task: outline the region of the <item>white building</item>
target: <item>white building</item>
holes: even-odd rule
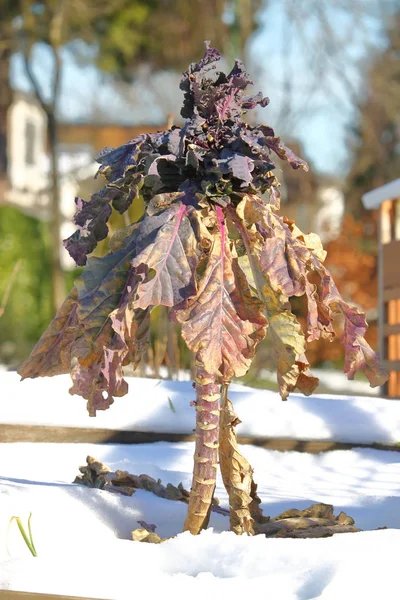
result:
[[[312,231],[315,231],[320,236],[323,243],[326,243],[337,238],[340,234],[345,207],[344,200],[344,194],[339,188],[333,185],[321,186],[318,192],[318,198],[319,206],[312,222]]]
[[[8,137],[7,142],[8,164],[8,184],[4,195],[0,202],[17,207],[27,214],[45,220],[49,219],[49,212],[51,185],[50,174],[50,162],[46,140],[46,115],[34,97],[20,92],[16,92],[8,116]],[[97,169],[91,146],[79,144],[58,146],[58,169],[60,177],[60,207],[62,218],[62,224],[60,234],[60,245],[62,239],[69,236],[75,228],[70,221],[76,209],[74,198],[78,195],[81,182],[92,179]],[[64,249],[61,253],[64,268],[72,268],[73,262]]]

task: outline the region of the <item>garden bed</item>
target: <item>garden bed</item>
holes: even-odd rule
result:
[[[302,510],[317,501],[334,505],[335,514],[342,512],[352,516],[361,533],[341,533],[330,538],[300,540],[238,537],[229,532],[228,517],[213,511],[209,530],[197,537],[180,533],[187,509],[185,503],[165,499],[141,489],[129,497],[72,483],[90,454],[114,470],[121,469],[138,475],[144,473],[163,482],[190,488],[193,450],[192,433],[193,408],[188,406],[193,394],[191,383],[130,379],[130,394],[94,420],[86,417],[83,400],[68,395],[68,377],[21,382],[15,373],[1,373],[3,396],[0,415],[3,438],[15,443],[0,443],[0,539],[9,541],[0,545],[0,597],[19,599],[10,592],[30,592],[46,598],[45,594],[63,594],[71,597],[121,600],[147,586],[149,595],[191,595],[195,600],[203,595],[204,582],[212,582],[211,600],[227,593],[233,599],[244,597],[242,593],[257,594],[262,587],[281,600],[299,600],[361,597],[365,600],[388,597],[395,586],[397,549],[400,542],[400,460],[398,452],[358,446],[380,443],[398,451],[400,406],[395,402],[374,398],[333,396],[310,399],[298,395],[283,404],[275,393],[234,386],[232,395],[239,413],[245,419],[238,432],[246,444],[242,451],[254,467],[264,515],[275,516],[290,508]],[[159,545],[132,542],[131,532],[143,522],[156,525],[159,536],[172,539]],[[25,523],[32,512],[32,530],[38,557],[31,557],[14,522],[7,534],[10,516],[17,515]],[[218,478],[216,493],[222,508],[228,508],[226,490]],[[266,439],[262,429],[277,436]],[[310,440],[300,438],[307,431]],[[90,440],[102,443],[81,443]]]
[[[232,598],[239,598],[244,587],[254,594],[263,586],[282,600],[349,597],[348,590],[362,598],[390,597],[389,591],[397,572],[395,564],[400,536],[400,464],[398,453],[365,449],[336,451],[317,455],[293,452],[281,453],[249,445],[243,450],[254,467],[264,514],[274,516],[290,508],[303,509],[315,502],[334,504],[336,514],[344,510],[364,532],[339,534],[332,538],[297,540],[238,537],[227,531],[229,524],[226,516],[212,513],[211,529],[196,538],[187,533],[180,535],[186,511],[185,503],[160,498],[141,489],[130,497],[72,484],[87,455],[93,455],[111,467],[138,474],[145,473],[167,484],[190,486],[193,443],[183,442],[131,445],[57,444],[12,444],[0,444],[1,481],[0,486],[0,536],[6,540],[9,516],[20,515],[24,524],[32,511],[32,530],[38,557],[31,557],[14,523],[9,534],[9,556],[2,544],[0,560],[0,587],[11,590],[71,595],[93,598],[127,598],[125,591],[153,585],[168,598],[179,589],[179,594],[192,594],[198,599],[204,581],[212,580],[215,587],[210,599],[229,592]],[[139,521],[155,524],[161,537],[178,536],[160,545],[144,544],[131,541],[131,531],[140,526]],[[227,508],[227,495],[219,479],[216,494],[222,507]],[[386,526],[392,529],[381,531],[372,530]]]

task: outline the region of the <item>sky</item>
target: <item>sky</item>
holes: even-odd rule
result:
[[[303,144],[305,157],[316,171],[341,176],[349,169],[349,126],[355,115],[352,97],[361,93],[363,80],[360,75],[369,55],[383,45],[382,22],[374,16],[350,14],[337,8],[341,3],[335,1],[327,12],[328,24],[332,29],[336,44],[326,44],[327,34],[310,8],[321,0],[308,0],[296,4],[290,1],[270,0],[268,7],[259,12],[259,26],[248,43],[246,63],[258,88],[271,99],[270,105],[257,114],[257,120],[270,125],[286,140],[296,138]],[[69,50],[63,50],[63,73],[59,112],[61,120],[73,122],[93,120],[130,124],[165,124],[168,112],[178,115],[182,96],[178,88],[179,74],[162,73],[153,78],[143,71],[132,86],[124,86],[122,96],[104,75],[93,66],[78,64]],[[34,51],[34,67],[45,94],[49,88],[52,68],[51,58],[44,46],[38,45]],[[29,91],[30,87],[20,56],[14,54],[12,66],[12,83],[15,88]],[[375,5],[378,0],[361,0],[364,5]]]

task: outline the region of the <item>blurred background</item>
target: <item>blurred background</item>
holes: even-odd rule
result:
[[[295,220],[302,231],[319,233],[328,251],[327,265],[344,297],[366,310],[370,328],[367,341],[377,349],[378,262],[377,257],[378,210],[366,210],[361,203],[362,194],[400,177],[400,3],[394,0],[148,0],[0,0],[0,364],[14,367],[28,355],[78,274],[60,241],[73,232],[74,196],[88,199],[96,187],[94,154],[106,146],[119,146],[138,134],[180,124],[180,72],[203,55],[204,40],[210,40],[223,54],[228,67],[236,56],[243,59],[258,88],[271,98],[271,104],[252,118],[272,126],[290,148],[310,163],[310,173],[297,172],[280,163],[275,171],[282,184],[282,213]],[[190,357],[181,342],[177,326],[169,323],[166,312],[157,308],[153,324],[151,348],[138,374],[177,378],[190,376]],[[370,389],[362,380],[349,387],[337,373],[344,363],[340,339],[332,343],[309,344],[308,357],[321,378],[320,391],[365,392]],[[245,382],[257,386],[275,388],[269,346],[264,343]],[[125,224],[124,217],[112,214],[112,231]],[[300,319],[304,319],[304,307],[300,302],[294,307]],[[139,218],[140,205],[129,213],[130,220]],[[96,253],[107,251],[103,242]]]

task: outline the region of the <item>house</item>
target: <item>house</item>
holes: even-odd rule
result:
[[[7,186],[5,192],[0,199],[1,202],[18,206],[28,213],[34,215],[43,213],[48,200],[46,194],[47,180],[43,162],[46,155],[46,116],[37,102],[33,97],[16,91],[13,102],[8,111],[7,134],[7,153],[8,159]]]
[[[45,220],[49,219],[49,212],[51,192],[50,161],[47,144],[47,117],[34,96],[21,92],[15,92],[13,102],[8,111],[7,136],[7,146],[8,166],[7,179],[0,179],[0,204],[14,206],[28,215]],[[93,188],[93,179],[98,167],[93,158],[98,151],[106,146],[113,147],[123,144],[141,133],[155,131],[161,127],[143,125],[131,126],[61,123],[58,128],[58,136],[59,142],[57,150],[60,188],[60,209],[62,218],[60,241],[70,235],[75,228],[71,221],[76,209],[74,198],[82,194],[85,198],[89,198]],[[74,264],[68,253],[62,250],[61,255],[63,268],[72,268]]]
[[[8,111],[7,136],[7,147],[8,165],[7,180],[1,182],[0,204],[13,206],[27,214],[45,220],[49,219],[49,211],[51,190],[50,175],[50,161],[47,149],[47,117],[39,104],[33,96],[20,92],[15,92],[13,102]],[[58,148],[58,163],[60,180],[60,206],[62,221],[60,240],[72,232],[71,219],[75,211],[74,198],[79,192],[80,182],[95,174],[96,168],[93,159],[93,150],[86,142],[81,144],[67,145],[60,144]],[[73,264],[66,252],[61,253],[64,268],[71,268]]]
[[[389,379],[385,387],[385,392],[388,397],[395,398],[400,398],[400,270],[399,266],[400,248],[400,178],[373,190],[363,195],[362,201],[366,209],[379,210],[378,240],[379,244],[378,265],[379,274],[378,285],[379,348],[381,356],[389,373]]]

